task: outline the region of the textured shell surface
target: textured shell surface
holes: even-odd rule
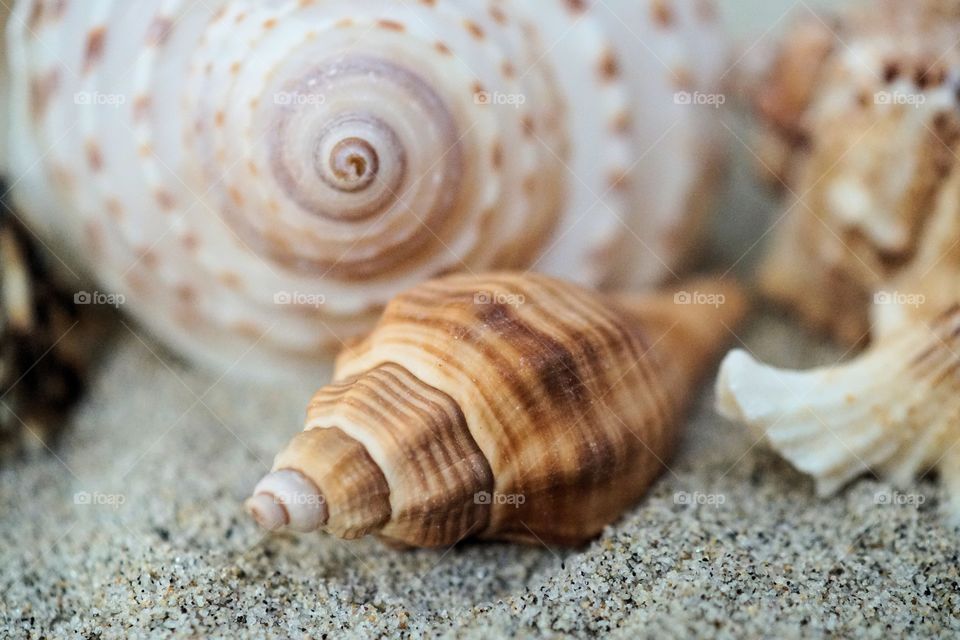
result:
[[[435,275],[456,271],[533,268],[589,285],[629,286],[659,281],[680,268],[706,203],[717,154],[713,110],[675,99],[678,91],[709,90],[723,73],[725,47],[710,1],[439,0],[428,2],[356,0],[147,0],[134,3],[109,0],[19,0],[7,22],[11,135],[6,169],[16,182],[16,201],[33,226],[66,258],[91,270],[101,286],[126,295],[128,309],[169,343],[202,360],[232,364],[254,373],[307,366],[367,330],[393,294]]]
[[[910,271],[925,242],[936,241],[929,231],[934,210],[956,200],[952,192],[960,164],[957,154],[960,144],[960,51],[954,46],[960,36],[960,3],[923,0],[909,3],[890,1],[862,3],[839,13],[805,19],[787,34],[769,74],[759,84],[756,94],[757,109],[767,128],[767,149],[780,147],[770,154],[766,167],[780,178],[788,193],[787,207],[762,273],[762,286],[771,297],[795,309],[810,326],[826,330],[845,343],[857,343],[869,336],[871,299],[877,291],[888,289]]]
[[[916,477],[935,469],[947,491],[946,514],[953,523],[960,524],[960,335],[960,304],[930,321],[903,324],[850,363],[803,372],[786,371],[760,364],[743,351],[734,351],[724,360],[717,385],[718,406],[722,415],[745,424],[799,470],[813,477],[819,495],[829,496],[860,475],[870,472],[901,489],[910,488]]]
[[[626,298],[604,296],[543,275],[494,274],[483,276],[450,276],[415,287],[392,300],[371,335],[338,357],[334,382],[318,391],[308,407],[305,429],[275,458],[274,469],[257,486],[247,506],[263,526],[307,531],[319,528],[346,539],[371,534],[400,545],[430,547],[449,545],[468,537],[576,545],[591,539],[637,501],[664,468],[678,438],[680,417],[695,395],[695,385],[744,313],[745,301],[736,286],[713,281],[699,283],[696,290],[722,293],[726,304],[706,307],[677,305],[673,295]]]

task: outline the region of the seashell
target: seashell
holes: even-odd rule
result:
[[[126,296],[128,309],[168,342],[199,359],[273,373],[308,366],[370,328],[389,298],[420,281],[454,271],[536,269],[590,285],[627,286],[656,282],[680,268],[698,231],[719,156],[713,110],[675,98],[678,91],[709,91],[723,73],[724,44],[710,1],[439,0],[428,2],[249,0],[145,0],[132,12],[125,1],[23,0],[15,6],[8,29],[12,121],[8,171],[18,179],[15,197],[35,227],[93,270],[101,285]]]
[[[810,17],[788,34],[768,76],[759,84],[754,101],[768,134],[763,145],[772,159],[770,171],[781,178],[788,193],[788,207],[762,271],[761,286],[768,296],[796,310],[809,326],[829,332],[841,341],[854,345],[869,333],[870,300],[876,291],[887,289],[909,271],[925,240],[933,212],[944,198],[951,199],[950,188],[958,168],[957,151],[960,147],[960,51],[954,45],[960,37],[960,2],[934,0],[907,3],[892,1],[857,3],[854,8],[825,17]]]
[[[700,294],[717,296],[718,306],[678,306],[673,295],[607,297],[546,276],[506,274],[476,276],[455,275],[423,284],[394,299],[370,336],[338,357],[334,383],[319,390],[308,407],[306,426],[275,459],[273,470],[258,484],[246,506],[264,527],[309,531],[321,528],[344,539],[373,534],[396,545],[423,547],[450,545],[467,537],[576,545],[589,540],[637,501],[662,470],[677,440],[679,417],[694,395],[694,385],[744,312],[745,302],[738,287],[715,280],[694,285]]]
[[[893,323],[877,317],[880,326],[895,327],[866,352],[849,363],[804,372],[786,371],[760,364],[744,351],[733,351],[723,362],[717,384],[718,409],[724,417],[744,423],[796,468],[814,478],[818,495],[829,496],[868,469],[898,487],[908,487],[918,475],[936,469],[950,499],[946,507],[951,520],[960,525],[960,357],[960,305],[955,305],[932,320]]]

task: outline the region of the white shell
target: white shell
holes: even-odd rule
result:
[[[948,513],[960,525],[960,306],[955,306],[931,322],[916,321],[901,325],[851,363],[802,372],[786,371],[761,364],[741,349],[729,354],[722,365],[717,384],[718,409],[726,418],[742,422],[799,470],[813,477],[819,496],[831,495],[869,469],[898,487],[908,487],[919,474],[937,468],[949,495]]]
[[[440,0],[429,2],[366,0],[140,0],[135,8],[123,1],[21,0],[9,20],[11,139],[8,172],[16,182],[15,199],[36,229],[93,272],[103,288],[126,295],[127,308],[151,329],[190,355],[252,371],[295,370],[365,331],[387,300],[407,287],[443,272],[517,268],[543,270],[587,285],[620,285],[658,282],[679,268],[697,229],[717,154],[713,107],[677,98],[679,91],[712,91],[724,68],[724,46],[709,1]]]

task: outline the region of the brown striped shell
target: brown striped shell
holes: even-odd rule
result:
[[[695,286],[697,297],[670,296],[614,299],[545,276],[495,274],[481,277],[451,276],[416,287],[392,300],[371,336],[339,356],[334,382],[317,393],[308,407],[306,427],[276,458],[273,471],[259,483],[247,507],[268,528],[318,529],[349,539],[371,534],[401,545],[432,547],[452,544],[467,537],[576,545],[590,539],[637,501],[662,470],[676,444],[681,414],[693,395],[694,384],[743,312],[744,302],[737,288],[707,281]],[[715,305],[691,304],[710,294]]]
[[[442,273],[531,268],[590,285],[621,286],[659,282],[680,269],[700,226],[718,157],[716,108],[677,98],[680,92],[712,92],[725,68],[724,42],[709,0],[137,0],[135,9],[123,0],[19,0],[7,23],[12,138],[5,163],[21,208],[62,258],[90,268],[102,287],[125,296],[128,310],[175,347],[195,358],[255,374],[274,375],[317,363],[372,326],[387,301],[400,291]]]

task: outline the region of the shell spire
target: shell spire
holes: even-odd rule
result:
[[[629,299],[605,296],[541,275],[494,274],[480,277],[449,276],[412,289],[392,300],[371,336],[339,356],[333,383],[318,391],[308,407],[306,426],[275,459],[273,471],[259,483],[246,507],[265,528],[322,529],[345,539],[372,534],[397,545],[431,547],[449,545],[468,537],[577,545],[592,538],[640,498],[664,467],[676,443],[682,414],[695,395],[695,383],[711,358],[715,358],[746,310],[743,295],[736,286],[705,281],[697,285],[698,295],[715,296],[710,306],[698,305],[683,292]]]

